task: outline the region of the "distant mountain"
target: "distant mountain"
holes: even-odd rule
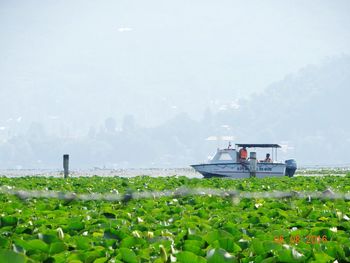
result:
[[[186,113],[178,114],[160,125],[152,127],[141,127],[132,115],[124,117],[123,124],[119,128],[114,118],[107,118],[104,125],[96,125],[84,134],[72,136],[67,129],[65,136],[49,133],[41,123],[32,123],[25,128],[18,128],[18,133],[8,135],[7,139],[0,141],[0,168],[13,168],[17,167],[34,168],[61,168],[62,153],[71,153],[72,168],[107,167],[111,168],[154,167],[180,167],[206,160],[223,142],[212,141],[207,139],[223,135],[236,137],[233,143],[241,142],[260,143],[279,143],[285,146],[278,157],[282,159],[294,157],[299,164],[312,164],[329,165],[350,164],[350,123],[348,119],[347,103],[350,97],[350,57],[344,56],[324,61],[320,66],[308,66],[293,74],[286,76],[283,80],[273,83],[260,94],[256,94],[245,100],[231,99],[236,102],[230,106],[223,105],[216,111],[212,111],[208,108],[204,113],[202,120],[194,120]],[[73,105],[67,105],[73,112],[77,108]],[[20,119],[10,120],[20,123]],[[89,120],[89,113],[84,117]]]
[[[348,119],[347,106],[350,96],[350,57],[343,56],[327,60],[321,66],[307,66],[295,74],[289,75],[282,80],[273,84],[266,88],[265,92],[253,96],[247,101],[243,101],[239,110],[226,112],[217,116],[220,121],[229,121],[240,141],[276,142],[287,141],[295,149],[293,153],[300,163],[310,163],[335,164],[350,163],[350,123]]]

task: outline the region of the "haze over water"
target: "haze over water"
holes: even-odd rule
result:
[[[218,145],[225,146],[227,142],[219,143],[207,139],[213,136],[232,136],[233,142],[278,143],[284,145],[280,158],[295,158],[302,164],[349,165],[350,127],[344,119],[345,106],[349,97],[350,73],[350,40],[349,19],[350,3],[346,1],[206,1],[106,1],[102,2],[84,1],[61,1],[43,2],[31,1],[1,1],[0,6],[0,149],[0,168],[61,168],[62,154],[68,153],[72,156],[72,168],[87,168],[186,167],[190,164],[207,160],[208,155],[212,155]]]

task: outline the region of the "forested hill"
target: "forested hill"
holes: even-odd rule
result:
[[[248,101],[242,102],[239,110],[226,112],[217,116],[219,120],[230,120],[230,124],[237,130],[236,136],[241,140],[248,141],[255,140],[260,142],[287,141],[295,148],[295,157],[306,163],[322,163],[326,164],[349,163],[350,149],[350,123],[348,119],[348,103],[350,96],[350,57],[343,56],[339,58],[326,60],[321,66],[308,66],[278,82],[271,84],[263,93],[252,96]]]
[[[324,61],[320,66],[308,66],[267,87],[263,93],[256,94],[245,100],[240,100],[228,92],[226,96],[235,102],[234,107],[222,105],[218,109],[208,108],[201,121],[192,120],[187,113],[181,113],[160,125],[150,128],[144,128],[131,116],[125,117],[121,126],[112,118],[107,118],[102,126],[93,128],[78,137],[62,136],[51,133],[38,123],[29,125],[27,130],[22,129],[0,142],[0,168],[7,168],[56,168],[61,167],[61,158],[63,153],[71,153],[72,168],[108,167],[113,168],[142,167],[183,167],[195,162],[204,161],[214,152],[219,144],[215,141],[208,140],[209,137],[221,135],[236,137],[233,142],[266,143],[279,143],[284,145],[280,157],[287,158],[295,157],[299,164],[350,164],[350,126],[348,104],[350,96],[350,57],[343,56]]]

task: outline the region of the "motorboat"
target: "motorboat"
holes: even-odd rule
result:
[[[275,177],[286,176],[293,177],[298,165],[294,159],[289,159],[282,162],[276,161],[278,149],[282,147],[277,144],[243,144],[237,143],[233,149],[230,144],[226,149],[218,149],[213,158],[207,163],[191,165],[196,171],[202,174],[205,178],[218,177],[240,178],[259,177],[257,178],[270,177]],[[258,148],[271,149],[272,158],[259,161],[256,157],[256,149]],[[245,158],[241,158],[239,149],[244,149],[249,153],[249,157]]]

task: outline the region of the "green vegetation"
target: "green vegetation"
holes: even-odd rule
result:
[[[301,199],[292,198],[278,199],[239,199],[230,197],[194,196],[165,197],[154,199],[131,200],[127,202],[89,201],[46,199],[39,198],[23,199],[8,194],[0,194],[0,262],[170,262],[278,262],[333,262],[336,258],[339,262],[350,261],[350,202],[345,200]],[[64,179],[31,177],[23,178],[0,178],[0,185],[17,189],[67,191],[79,193],[125,193],[129,191],[157,191],[182,187],[197,188],[236,189],[240,191],[270,191],[277,190],[290,191],[322,191],[330,187],[333,191],[346,193],[350,192],[350,176],[338,177],[333,176],[315,177],[275,178],[240,180],[213,179],[207,180],[182,177],[166,177],[156,178],[140,176],[133,178],[119,178],[85,177]]]

